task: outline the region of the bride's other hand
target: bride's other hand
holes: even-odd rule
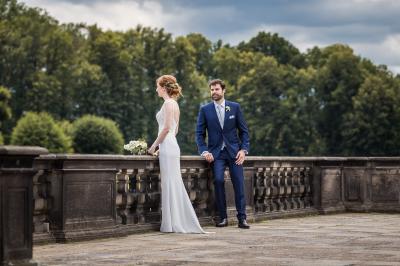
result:
[[[155,149],[157,149],[153,146],[152,146],[148,149],[148,153],[151,155],[155,155]]]

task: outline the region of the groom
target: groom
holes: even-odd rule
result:
[[[225,90],[225,84],[221,79],[216,79],[209,82],[210,91],[213,102],[201,107],[198,116],[196,131],[196,142],[200,153],[212,166],[214,177],[215,195],[216,203],[219,214],[220,220],[216,225],[218,227],[224,227],[228,225],[225,194],[224,179],[224,171],[228,165],[235,194],[235,202],[237,211],[238,227],[245,229],[251,228],[246,221],[245,204],[243,167],[242,165],[249,150],[249,136],[247,127],[239,104],[235,102],[226,101],[224,98]],[[208,147],[205,141],[206,131],[208,135]]]

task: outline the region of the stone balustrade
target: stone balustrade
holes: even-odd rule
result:
[[[35,166],[38,172],[33,178],[34,190],[34,243],[41,243],[51,241],[63,242],[65,241],[124,235],[136,232],[159,229],[161,214],[161,189],[158,159],[150,156],[96,155],[78,155],[48,154],[35,159]],[[358,211],[400,212],[400,158],[334,157],[256,157],[248,156],[244,164],[245,186],[248,220],[253,221],[298,215],[321,214],[333,212]],[[183,181],[201,224],[212,224],[216,216],[212,172],[207,162],[198,156],[181,156],[181,170]],[[229,222],[235,222],[236,215],[233,189],[228,170],[225,176]]]

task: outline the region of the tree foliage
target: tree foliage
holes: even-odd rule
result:
[[[221,78],[227,82],[226,99],[240,102],[250,130],[251,144],[251,155],[399,155],[399,128],[400,123],[399,76],[395,76],[383,65],[375,65],[372,61],[354,54],[351,47],[341,44],[334,44],[323,48],[315,47],[303,53],[290,42],[276,33],[260,32],[248,41],[232,46],[220,40],[214,43],[198,33],[174,37],[163,29],[151,28],[139,25],[124,32],[104,30],[95,25],[75,24],[61,24],[41,9],[28,7],[14,0],[1,0],[0,5],[0,114],[2,135],[7,143],[19,119],[27,112],[46,112],[56,119],[68,136],[73,137],[75,121],[95,120],[96,127],[103,123],[118,125],[126,142],[133,139],[144,138],[150,143],[155,139],[158,131],[155,115],[162,105],[162,101],[155,92],[157,77],[164,74],[174,74],[183,89],[184,97],[179,100],[181,111],[180,129],[178,140],[183,154],[196,154],[194,135],[197,113],[200,106],[210,100],[207,81],[214,78]],[[82,149],[86,142],[73,145],[77,152],[105,152],[120,153],[122,145],[99,150],[93,147]],[[100,123],[93,116],[108,118]],[[93,133],[89,127],[81,132]],[[119,136],[118,130],[109,130]],[[116,137],[115,143],[120,143],[120,138]]]
[[[13,130],[11,137],[11,144],[25,146],[41,146],[47,148],[50,152],[61,153],[72,152],[70,139],[65,134],[50,114],[43,112],[39,113],[29,112],[22,116]]]
[[[72,137],[74,150],[78,153],[99,154],[118,154],[122,152],[124,142],[122,134],[114,121],[100,117],[98,117],[91,115],[86,115],[76,120],[73,124]]]

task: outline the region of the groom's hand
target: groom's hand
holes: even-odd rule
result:
[[[209,164],[210,163],[214,161],[214,159],[212,153],[208,152],[205,152],[203,155],[203,156],[206,160]]]
[[[245,159],[245,152],[244,150],[240,150],[237,154],[236,157],[236,161],[234,162],[238,165],[242,165]]]

